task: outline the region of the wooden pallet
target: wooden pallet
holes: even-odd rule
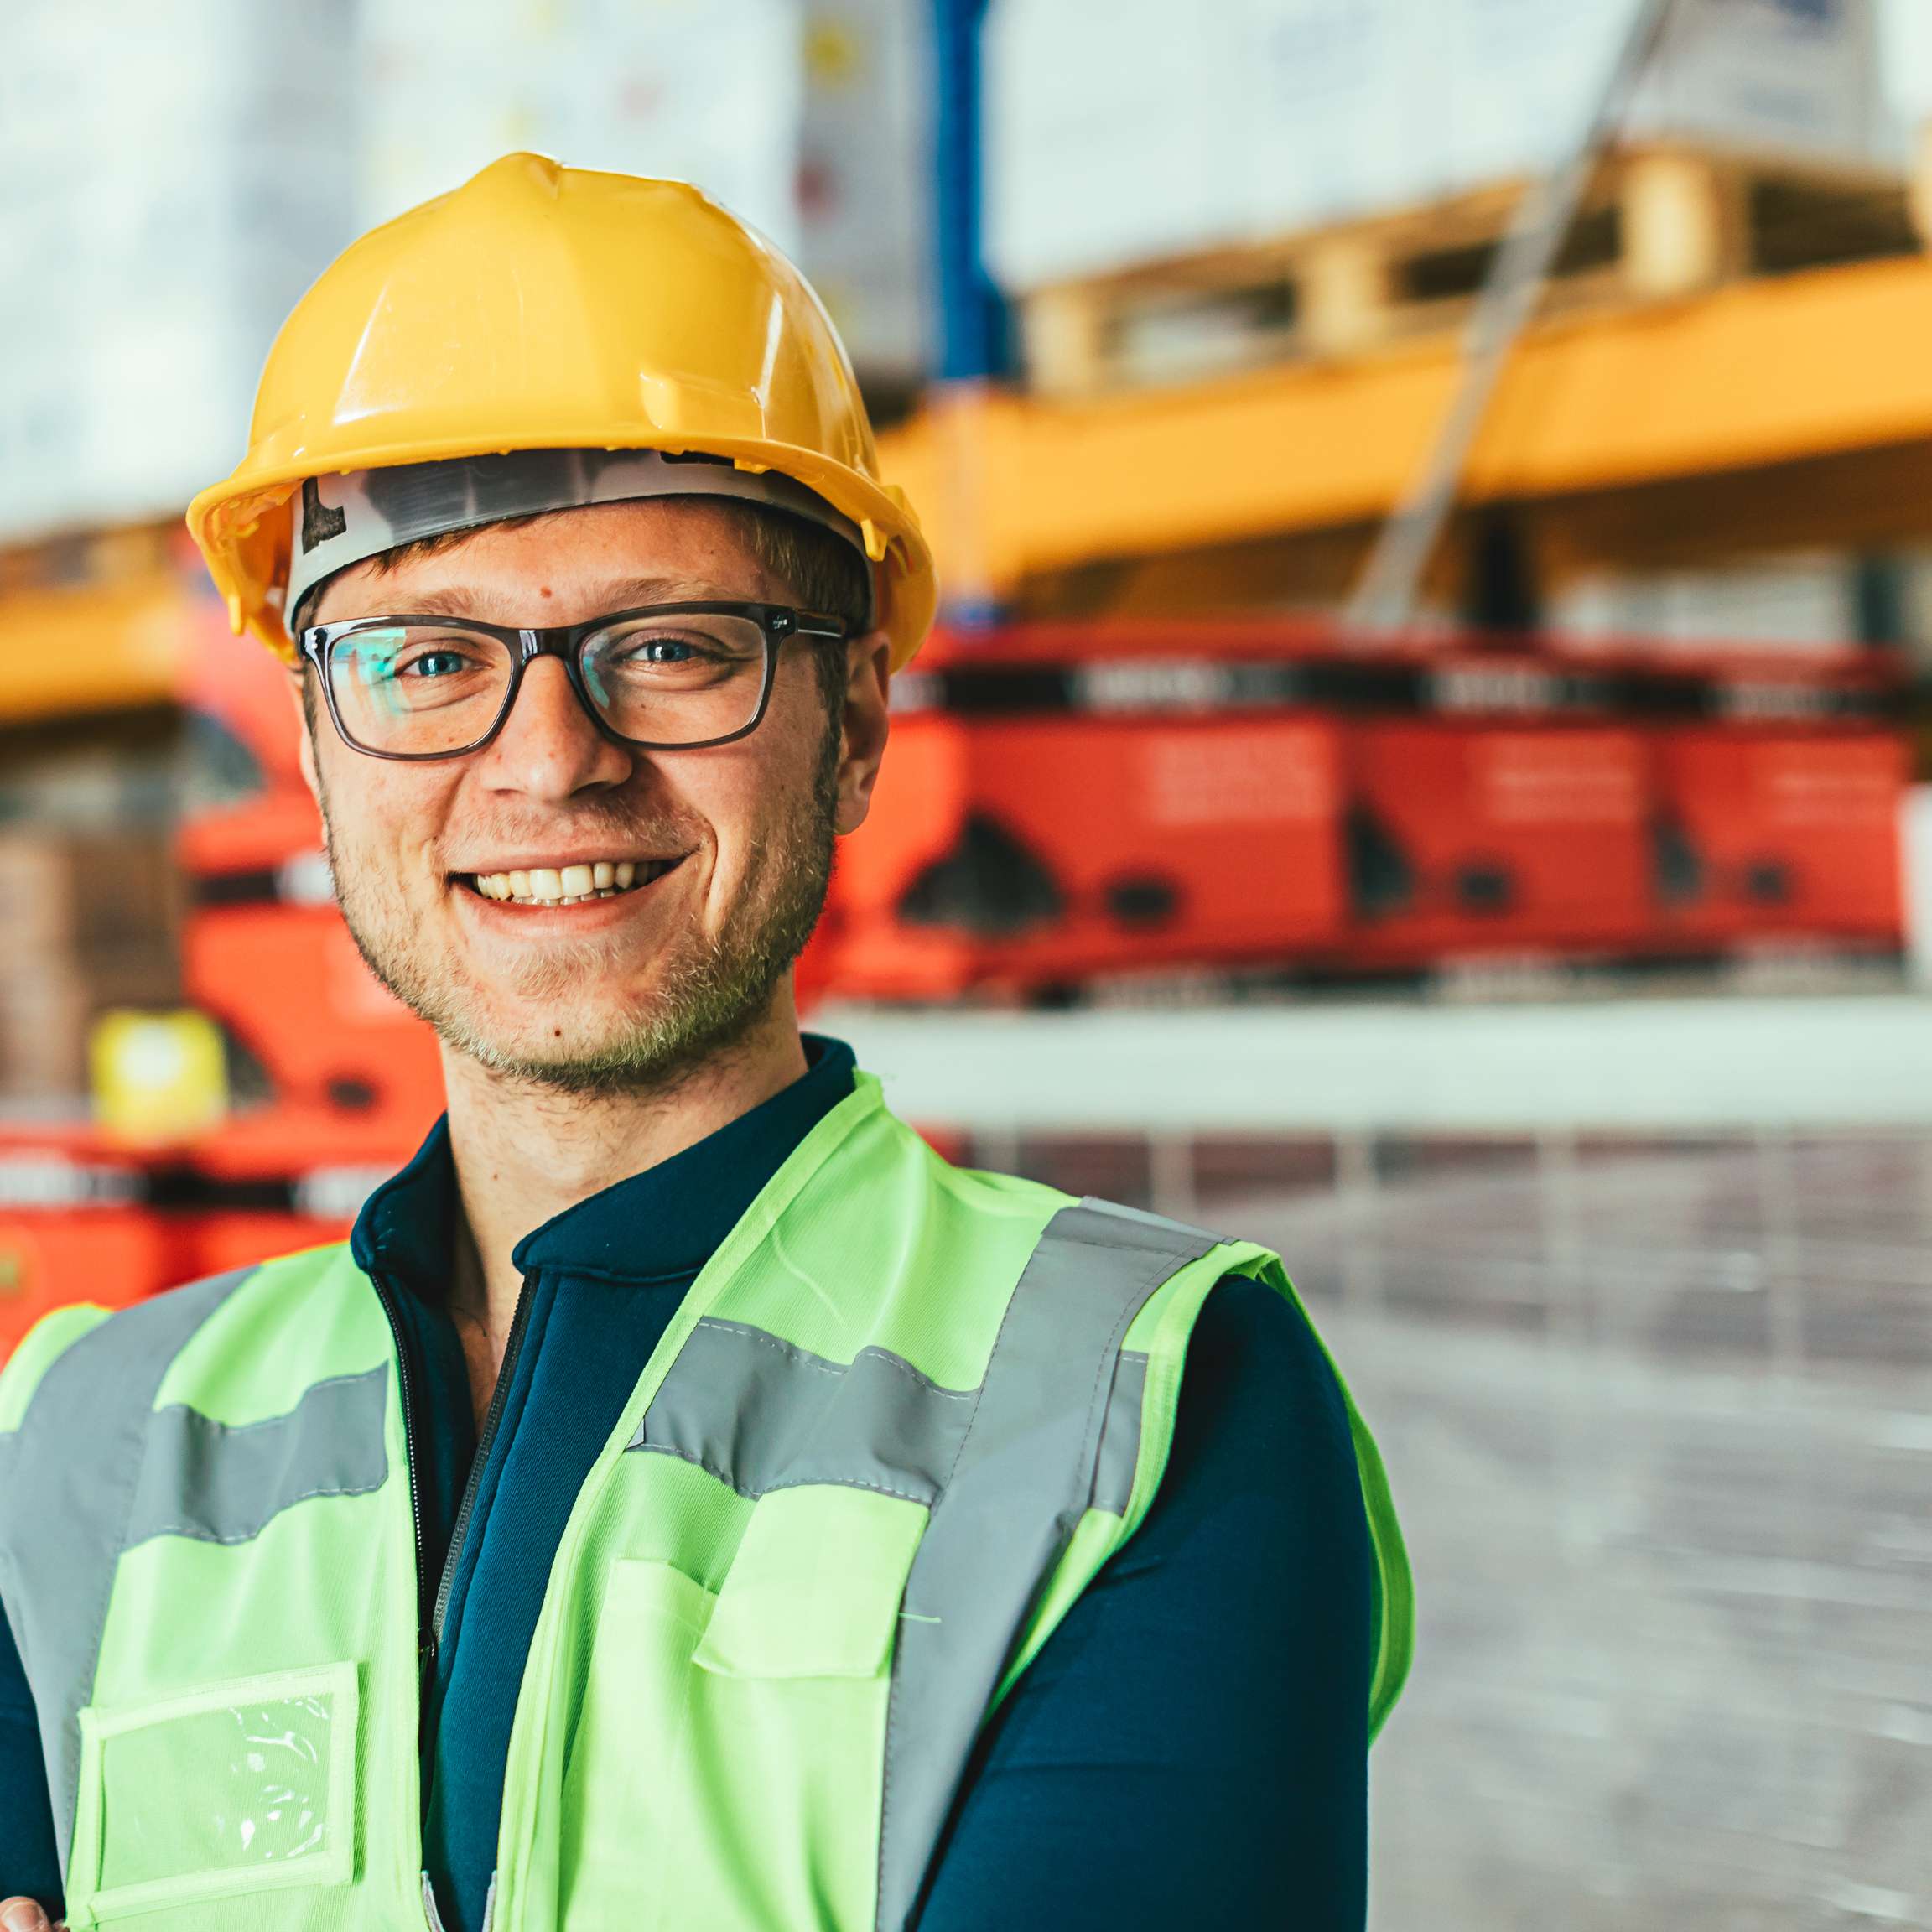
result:
[[[18,593],[116,584],[166,574],[190,554],[178,518],[161,522],[76,530],[35,540],[0,544],[0,600]]]
[[[1351,355],[1461,326],[1468,316],[1527,183],[1516,179],[1389,214],[1043,287],[1019,299],[1029,384],[1044,394],[1077,396],[1194,377],[1301,356]],[[1605,159],[1565,242],[1542,302],[1545,314],[1683,297],[1739,278],[1916,251],[1921,246],[1903,175],[1877,169],[1649,143],[1620,149]]]

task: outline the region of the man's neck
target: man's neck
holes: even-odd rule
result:
[[[521,1238],[569,1208],[692,1146],[786,1088],[803,1074],[808,1065],[787,988],[763,1017],[725,1049],[664,1079],[613,1093],[576,1094],[508,1079],[445,1047],[444,1054],[450,1143],[465,1225],[458,1228],[453,1301],[470,1363],[472,1383],[494,1385],[522,1285],[511,1254]]]

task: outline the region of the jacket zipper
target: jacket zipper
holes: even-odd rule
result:
[[[514,1377],[526,1330],[532,1297],[532,1278],[527,1275],[522,1280],[502,1362],[483,1423],[430,1613],[423,1653],[425,1685],[434,1667],[454,1583],[474,1511],[482,1474],[486,1467]]]
[[[371,1277],[388,1325],[397,1363],[413,1534],[417,1593],[419,1725],[427,1701],[454,1574],[474,1509],[480,1476],[499,1425],[522,1344],[531,1298],[531,1279],[524,1276],[502,1363],[481,1431],[433,1603],[428,1597],[427,1553],[417,1455],[419,1420],[416,1381],[391,1284],[383,1276]],[[442,1932],[442,1923],[430,1876],[422,1874],[424,1910],[428,1932]],[[493,1875],[485,1915],[485,1932],[493,1919],[496,1884]]]
[[[432,1652],[431,1623],[426,1591],[426,1540],[418,1475],[417,1450],[420,1419],[412,1358],[395,1302],[393,1289],[385,1277],[376,1275],[371,1277],[390,1329],[398,1365],[399,1393],[403,1413],[405,1446],[414,1543],[418,1628],[417,1643],[420,1696]]]

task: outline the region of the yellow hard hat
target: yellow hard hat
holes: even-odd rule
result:
[[[294,656],[281,603],[289,574],[293,499],[306,480],[356,471],[527,449],[632,449],[724,457],[745,473],[776,472],[803,485],[855,526],[875,569],[877,621],[889,636],[895,669],[914,656],[931,623],[937,593],[931,553],[903,492],[880,480],[873,434],[848,359],[824,309],[797,268],[763,238],[688,184],[567,168],[538,154],[515,153],[496,161],[464,185],[372,231],[341,254],[299,303],[273,345],[257,395],[247,453],[231,476],[194,498],[187,521],[237,631],[248,630],[287,658]]]

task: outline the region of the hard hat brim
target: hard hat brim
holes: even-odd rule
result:
[[[473,437],[381,447],[358,454],[357,469],[376,469],[532,449],[656,449],[670,454],[703,454],[729,459],[748,470],[777,470],[813,490],[858,526],[877,578],[877,626],[887,635],[894,672],[914,657],[931,627],[937,609],[937,590],[932,553],[904,496],[814,450],[754,439],[706,438],[701,444],[658,437],[627,438],[618,443],[565,430],[539,439],[521,431],[509,442],[480,442]],[[297,460],[268,466],[245,460],[231,476],[195,495],[187,511],[186,525],[205,558],[234,631],[249,633],[291,664],[299,660],[282,609],[261,587],[285,585],[288,574],[291,523],[287,509],[305,480],[343,472]]]

